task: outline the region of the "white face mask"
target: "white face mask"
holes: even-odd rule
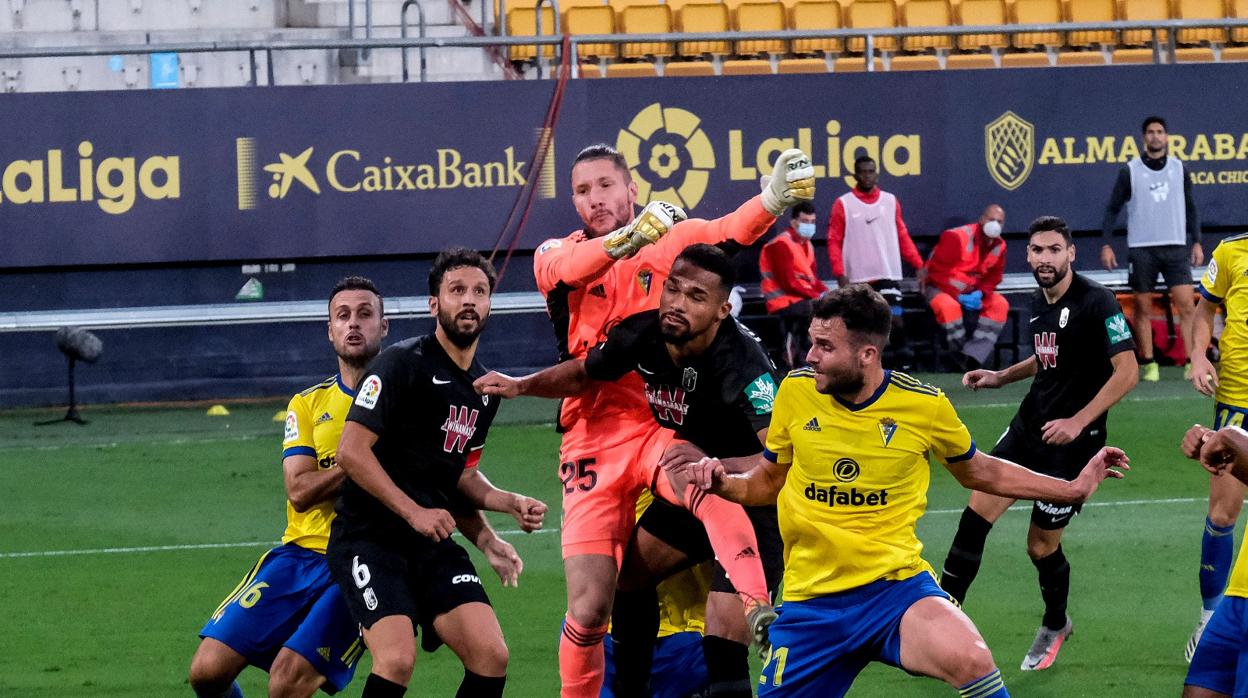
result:
[[[800,222],[796,224],[796,230],[803,238],[810,239],[816,234],[816,227],[814,223],[806,223]]]
[[[990,220],[982,225],[982,230],[984,234],[990,238],[999,238],[1002,233],[1002,226],[997,220]]]

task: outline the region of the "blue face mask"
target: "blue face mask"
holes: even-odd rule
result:
[[[796,223],[796,230],[803,238],[808,239],[813,238],[816,232],[816,227],[814,223]]]

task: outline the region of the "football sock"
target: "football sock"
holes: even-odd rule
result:
[[[1067,604],[1070,580],[1070,566],[1059,543],[1056,550],[1048,556],[1032,561],[1038,571],[1040,589],[1045,606],[1043,625],[1050,630],[1059,630],[1065,627]]]
[[[197,698],[243,698],[243,693],[241,688],[237,682],[233,682],[229,688],[225,692],[220,692],[213,690],[192,688]]]
[[[605,668],[605,661],[602,643],[607,631],[607,625],[587,629],[568,616],[565,621],[559,649],[559,670],[561,681],[561,698],[598,698],[602,687]]]
[[[994,668],[992,672],[959,688],[960,698],[1010,698],[1002,678],[999,669]]]
[[[963,512],[940,577],[940,585],[959,605],[963,604],[970,587],[976,577],[980,567],[986,540],[993,525],[968,506]]]
[[[1217,527],[1206,517],[1202,541],[1199,574],[1199,582],[1203,609],[1212,611],[1221,599],[1228,580],[1233,558],[1233,540],[1234,524],[1226,527]]]
[[[703,491],[690,483],[685,490],[685,506],[703,524],[716,558],[726,571],[746,610],[750,610],[756,602],[769,603],[770,595],[761,563],[756,538],[752,524],[744,509],[739,505]]]
[[[406,692],[406,687],[402,685],[392,682],[376,674],[370,674],[365,684],[362,694],[362,698],[401,698]]]
[[[465,669],[464,677],[456,694],[456,698],[502,698],[506,677],[489,677],[479,675]]]
[[[708,698],[750,698],[753,694],[748,658],[748,646],[723,638],[704,634],[702,640],[702,647],[708,674]]]
[[[634,591],[616,590],[612,614],[611,637],[615,669],[614,692],[617,698],[649,697],[649,682],[655,645],[660,622],[657,591],[652,587]]]

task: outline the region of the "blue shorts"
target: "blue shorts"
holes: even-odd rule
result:
[[[287,647],[307,660],[326,680],[323,691],[332,694],[345,688],[354,675],[356,664],[364,649],[358,628],[339,589],[331,578],[325,555],[288,543],[265,553],[234,590],[222,603],[200,632],[200,637],[216,639],[245,657],[250,665],[268,671],[281,648]]]
[[[786,602],[777,609],[779,616],[769,630],[772,649],[760,677],[759,698],[775,696],[828,697],[845,695],[856,677],[873,660],[900,667],[900,625],[903,614],[917,601],[933,596],[949,599],[930,573],[924,572],[903,581],[880,580],[852,590],[798,602]]]
[[[699,694],[707,689],[709,680],[701,643],[702,635],[696,632],[682,632],[657,639],[651,674],[651,695],[655,698],[685,698]],[[609,638],[604,644],[606,659],[606,672],[600,698],[614,698],[612,687],[615,673],[612,655],[612,643]]]
[[[1226,596],[1218,605],[1213,615],[1206,626],[1191,662],[1184,684],[1202,688],[1239,698],[1248,697],[1248,598]]]
[[[1245,417],[1248,417],[1248,409],[1220,402],[1215,402],[1215,416],[1213,429],[1216,430],[1226,426],[1244,426]]]

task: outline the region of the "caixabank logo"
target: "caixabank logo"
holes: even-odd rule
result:
[[[401,195],[424,191],[493,188],[520,188],[526,184],[527,161],[518,159],[516,145],[505,146],[493,159],[471,159],[457,148],[436,148],[430,158],[413,162],[401,156],[342,147],[335,149],[313,145],[288,151],[279,147],[262,154],[260,142],[254,137],[240,137],[235,140],[238,210],[257,210],[265,201],[284,201],[298,190],[303,196],[342,195]],[[539,132],[539,145],[547,152],[542,173],[554,172],[553,139]],[[555,197],[553,178],[544,176],[538,184],[541,198]]]

